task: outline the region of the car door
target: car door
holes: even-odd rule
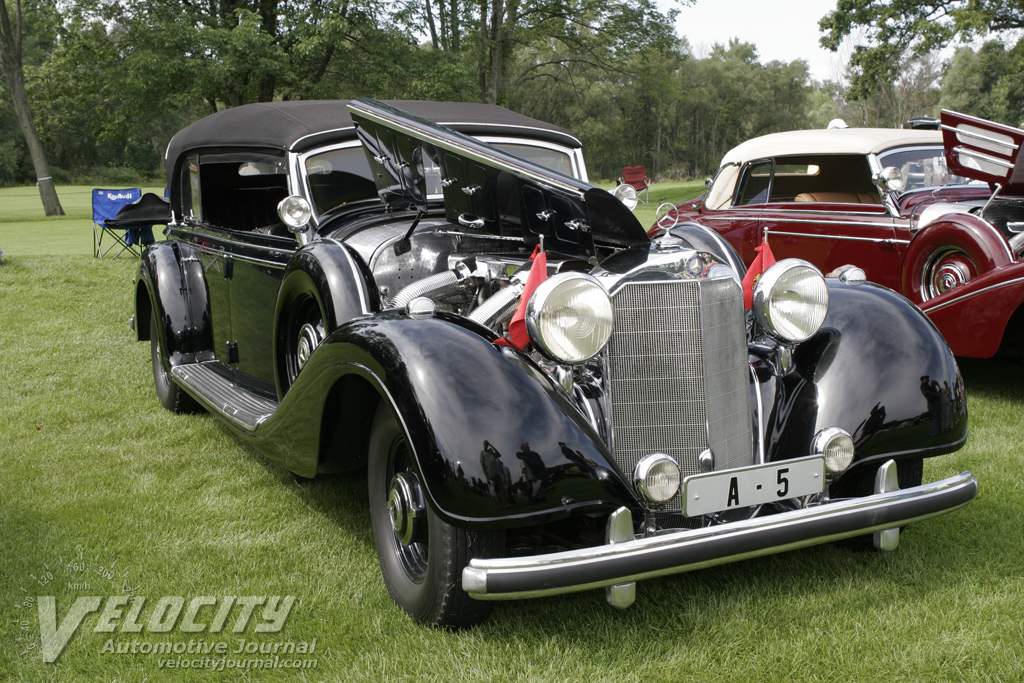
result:
[[[835,155],[778,158],[775,163],[769,200],[760,213],[759,232],[766,234],[775,259],[800,258],[814,264],[826,274],[843,265],[854,265],[864,269],[868,279],[898,291],[902,250],[906,241],[897,238],[893,217],[873,185],[868,161],[863,155]]]
[[[265,154],[233,151],[200,155],[199,161],[199,185],[201,194],[202,220],[195,230],[208,286],[217,359],[229,367],[237,380],[248,388],[271,396],[275,396],[273,344],[276,297],[286,264],[299,245],[279,220],[277,204],[290,193],[284,158]]]

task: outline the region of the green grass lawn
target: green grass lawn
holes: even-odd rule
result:
[[[1021,469],[1022,368],[994,362],[965,362],[972,435],[963,451],[927,462],[924,477],[930,481],[969,468],[980,478],[981,495],[964,509],[908,528],[893,554],[859,553],[831,545],[640,583],[635,606],[622,612],[605,605],[603,591],[500,604],[489,622],[465,633],[437,632],[415,625],[391,602],[379,575],[365,500],[365,476],[296,484],[286,472],[243,446],[210,415],[175,416],[161,408],[153,394],[148,345],[135,342],[130,332],[132,260],[93,260],[88,244],[73,253],[36,247],[12,224],[0,224],[0,553],[0,681],[193,681],[230,680],[342,681],[868,681],[1019,681],[1024,670],[1024,567],[1021,562],[1024,497]],[[281,632],[214,633],[98,633],[99,614],[88,615],[55,664],[42,663],[35,596],[56,596],[58,625],[77,597],[122,595],[146,596],[145,616],[160,597],[296,596],[297,601]],[[158,655],[103,653],[106,642],[204,641],[235,646],[240,636],[261,644],[316,641],[315,669],[224,672],[160,669]],[[51,234],[62,221],[35,222]]]
[[[40,254],[61,255],[92,254],[94,240],[92,216],[92,187],[82,186],[57,186],[57,192],[66,215],[62,217],[45,218],[37,189],[33,187],[0,188],[0,250],[4,253],[0,259],[7,259],[17,255],[29,255]],[[143,192],[152,192],[163,195],[163,187],[142,187]],[[108,236],[102,243],[104,251],[111,241]]]

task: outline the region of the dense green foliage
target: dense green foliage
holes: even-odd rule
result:
[[[914,116],[937,114],[940,105],[1016,125],[1024,121],[1024,46],[991,41],[976,51],[964,46],[945,65],[930,51],[958,37],[983,35],[987,20],[1009,28],[1023,13],[1010,1],[921,3],[917,0],[843,0],[822,20],[823,44],[833,47],[863,28],[868,34],[852,55],[848,82],[812,82],[805,61],[763,63],[753,45],[734,41],[698,56],[673,33],[673,12],[662,12],[653,0],[301,0],[230,0],[210,4],[175,0],[84,0],[76,3],[24,0],[24,66],[35,120],[58,182],[122,184],[161,179],[164,146],[175,131],[204,115],[231,106],[263,100],[370,97],[487,101],[570,128],[583,138],[592,178],[614,179],[622,166],[640,163],[659,179],[694,178],[710,174],[726,150],[750,137],[780,130],[825,126],[834,117],[853,125],[893,127]],[[0,186],[33,183],[33,169],[9,99],[0,88]]]
[[[997,32],[1024,28],[1024,5],[1018,0],[838,0],[836,9],[821,19],[822,45],[836,51],[844,39],[861,31],[865,33],[861,43],[855,46],[850,61],[851,91],[854,96],[861,97],[897,79],[908,54],[920,57],[952,44],[955,39],[967,40]]]

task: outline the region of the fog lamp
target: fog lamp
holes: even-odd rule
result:
[[[638,492],[646,501],[656,504],[662,504],[673,498],[680,488],[681,478],[679,466],[673,458],[664,453],[653,453],[642,458],[636,466],[634,473],[634,483]]]
[[[850,435],[840,428],[830,427],[817,432],[812,441],[812,449],[814,453],[824,456],[826,470],[830,474],[836,475],[845,471],[853,461],[854,455],[854,444]]]

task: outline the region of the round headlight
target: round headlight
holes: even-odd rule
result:
[[[634,473],[634,483],[638,492],[648,502],[659,504],[665,503],[674,497],[679,490],[681,478],[679,467],[675,460],[666,454],[654,453],[643,457],[636,466]]]
[[[758,280],[753,292],[753,310],[756,320],[769,334],[785,342],[798,342],[806,340],[818,331],[828,310],[829,296],[824,276],[813,265],[798,259],[785,259],[769,267]]]
[[[613,196],[625,205],[625,207],[631,211],[636,208],[638,201],[638,194],[635,188],[626,184],[619,184],[612,192]]]
[[[284,224],[293,232],[304,232],[308,227],[307,225],[311,217],[312,212],[310,205],[307,200],[299,196],[288,196],[279,203],[277,208],[279,216]]]
[[[611,300],[604,288],[591,276],[576,271],[556,275],[542,282],[533,293],[527,305],[526,322],[531,341],[546,356],[558,362],[572,364],[585,362],[597,354],[607,343],[613,329],[613,317]]]
[[[844,472],[852,463],[854,456],[854,444],[850,435],[845,431],[836,427],[829,427],[818,432],[812,441],[812,448],[813,452],[824,456],[826,470],[831,474],[838,474]]]

